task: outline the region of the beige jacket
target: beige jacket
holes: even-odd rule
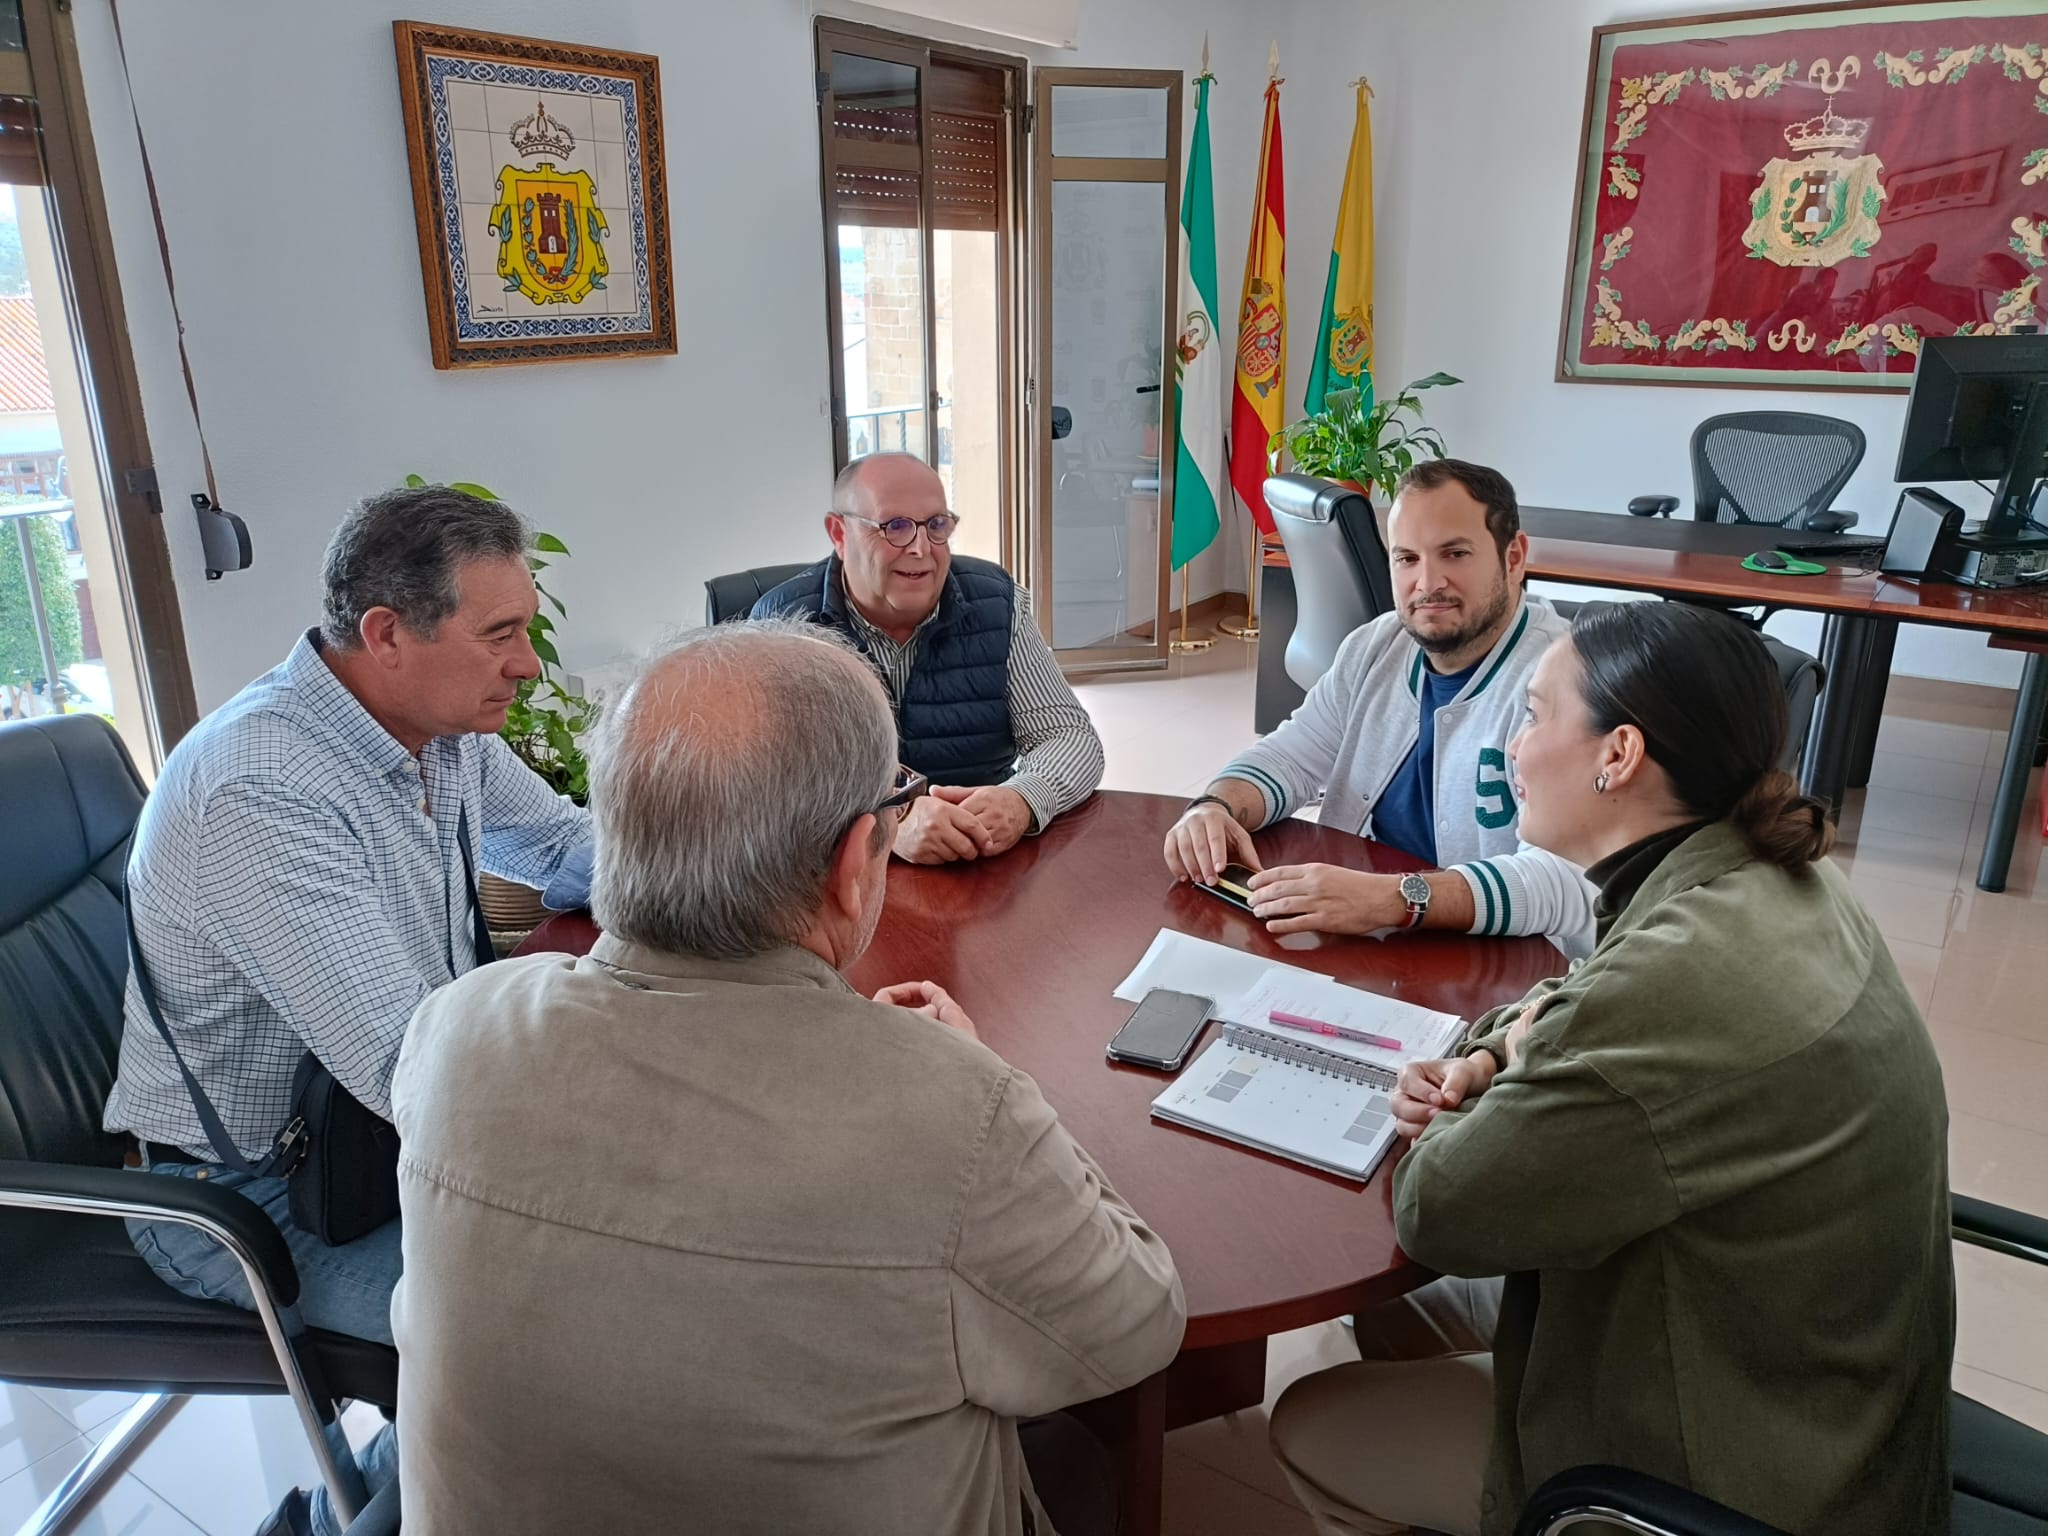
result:
[[[399,1431],[408,1536],[584,1532],[1021,1534],[1029,1500],[1038,1532],[1051,1530],[1030,1492],[1013,1421],[1128,1387],[1169,1364],[1183,1335],[1184,1299],[1169,1253],[1068,1135],[1032,1080],[968,1037],[914,1013],[862,999],[822,960],[794,948],[738,964],[664,955],[607,938],[585,959],[548,954],[487,967],[435,992],[412,1019],[393,1084],[400,1136],[405,1268],[392,1313],[401,1360]]]

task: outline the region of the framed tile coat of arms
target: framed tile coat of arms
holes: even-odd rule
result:
[[[434,365],[441,369],[676,352],[657,61],[653,57],[397,20],[394,29]]]
[[[1557,378],[1574,381],[1904,390],[1926,337],[2026,331],[2048,320],[2048,17],[2038,0],[1887,0],[1605,26],[1594,33]]]

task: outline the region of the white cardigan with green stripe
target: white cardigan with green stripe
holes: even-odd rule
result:
[[[1505,747],[1523,720],[1525,686],[1544,649],[1570,627],[1540,596],[1528,595],[1496,646],[1454,700],[1437,710],[1433,759],[1438,858],[1470,884],[1475,907],[1474,933],[1546,935],[1570,958],[1581,958],[1593,949],[1595,889],[1577,866],[1521,842]],[[1333,664],[1290,718],[1217,775],[1244,780],[1262,791],[1268,824],[1320,799],[1322,824],[1369,836],[1373,807],[1419,739],[1422,651],[1391,613],[1362,626],[1345,639]]]

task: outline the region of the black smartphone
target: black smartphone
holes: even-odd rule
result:
[[[1109,1059],[1173,1072],[1182,1066],[1209,1017],[1214,1005],[1213,998],[1155,987],[1149,992],[1107,1045]]]
[[[1250,883],[1254,872],[1245,866],[1232,864],[1220,871],[1217,884],[1212,885],[1196,882],[1197,888],[1247,912],[1251,912],[1252,894]]]

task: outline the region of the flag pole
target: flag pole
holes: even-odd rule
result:
[[[1181,594],[1180,635],[1169,642],[1169,652],[1177,654],[1198,653],[1212,649],[1216,641],[1211,637],[1191,637],[1189,633],[1190,598],[1190,568],[1192,561],[1191,557],[1181,564]],[[1200,71],[1197,77],[1198,88],[1203,81],[1211,81],[1209,34],[1205,31],[1202,48]],[[1213,226],[1213,211],[1210,220]]]
[[[1169,649],[1173,653],[1196,653],[1210,650],[1216,642],[1210,637],[1190,637],[1188,630],[1189,616],[1189,562],[1181,567],[1181,624],[1179,637],[1170,641]]]
[[[1221,633],[1249,642],[1256,642],[1261,635],[1257,609],[1257,595],[1261,564],[1261,538],[1255,511],[1247,506],[1251,519],[1247,574],[1247,606],[1243,621],[1223,620],[1217,626]],[[1275,39],[1269,47],[1269,90],[1280,83],[1278,45]]]
[[[1257,641],[1261,635],[1256,605],[1256,596],[1261,557],[1261,541],[1256,521],[1251,526],[1247,579],[1247,609],[1243,621],[1224,620],[1217,623],[1220,632],[1245,641]]]

